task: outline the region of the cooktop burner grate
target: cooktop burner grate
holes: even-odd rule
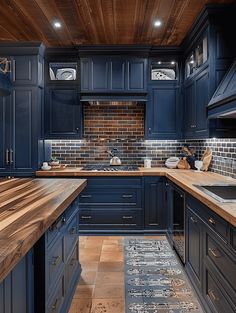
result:
[[[139,170],[138,166],[136,165],[130,165],[116,166],[100,164],[95,164],[97,165],[87,165],[82,168],[82,170],[91,171],[135,171]]]

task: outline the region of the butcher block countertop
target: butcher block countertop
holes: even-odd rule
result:
[[[86,179],[46,179],[19,178],[17,179],[0,179],[0,282],[4,279],[20,260],[27,253],[50,226],[64,211],[86,186]]]
[[[211,172],[198,172],[191,170],[170,169],[162,167],[154,167],[149,169],[141,168],[137,171],[120,171],[116,172],[98,171],[84,171],[79,168],[67,168],[59,170],[41,171],[37,171],[36,174],[37,176],[46,177],[61,177],[106,176],[165,176],[186,191],[206,205],[223,218],[236,227],[236,203],[221,203],[205,193],[194,186],[196,184],[203,184],[228,183],[236,184],[236,180],[228,177]]]

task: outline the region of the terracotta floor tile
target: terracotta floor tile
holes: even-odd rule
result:
[[[92,299],[73,299],[69,312],[70,313],[90,313],[90,311],[92,304]]]
[[[124,284],[104,284],[100,285],[95,285],[95,287],[93,295],[93,299],[101,299],[118,298],[123,299],[124,297]]]
[[[96,278],[95,283],[96,285],[109,284],[124,284],[124,275],[119,272],[98,272]]]
[[[91,261],[93,262],[89,261],[81,262],[81,259],[80,261],[82,268],[82,270],[87,271],[97,271],[98,267],[100,263],[97,261]]]
[[[82,271],[79,282],[80,285],[93,285],[95,281],[97,273],[96,271],[87,271],[83,269],[82,270]]]
[[[105,246],[105,243],[102,247],[102,252],[122,252],[123,250],[123,246],[114,244],[106,244]]]
[[[103,241],[103,245],[121,245],[122,244],[122,240],[118,239],[106,239],[104,240]]]
[[[80,251],[80,253],[79,257],[81,264],[82,262],[86,262],[99,261],[100,259],[100,253],[91,251],[90,249],[84,249]]]
[[[120,272],[124,271],[124,263],[122,262],[100,262],[98,266],[98,272]]]
[[[89,299],[93,297],[94,289],[94,285],[78,285],[76,289],[76,291],[74,297],[74,298],[81,299]]]
[[[123,252],[103,252],[101,253],[100,262],[120,262],[124,260]]]
[[[123,300],[115,299],[94,299],[92,302],[92,304],[91,313],[125,313],[125,309],[124,302]]]

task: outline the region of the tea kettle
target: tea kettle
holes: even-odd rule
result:
[[[114,165],[118,166],[116,165],[121,165],[121,161],[119,157],[116,155],[118,151],[118,149],[117,148],[113,148],[110,152],[109,150],[107,151],[112,157],[110,160],[110,165]]]

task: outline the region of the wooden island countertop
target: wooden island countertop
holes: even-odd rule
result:
[[[15,179],[0,179],[0,283],[15,266],[26,254],[51,225],[58,218],[80,193],[86,186],[86,179],[46,179],[19,178]]]
[[[227,221],[235,227],[236,227],[236,202],[227,203],[223,203],[216,200],[193,185],[202,184],[227,183],[236,184],[236,179],[228,177],[211,172],[198,172],[191,170],[170,169],[163,167],[153,167],[149,169],[141,168],[137,171],[119,171],[115,172],[101,171],[85,171],[80,168],[69,168],[45,171],[37,171],[35,176],[46,177],[70,177],[111,176],[117,177],[121,176],[125,177],[136,176],[165,176],[184,190],[186,191],[203,203]]]

